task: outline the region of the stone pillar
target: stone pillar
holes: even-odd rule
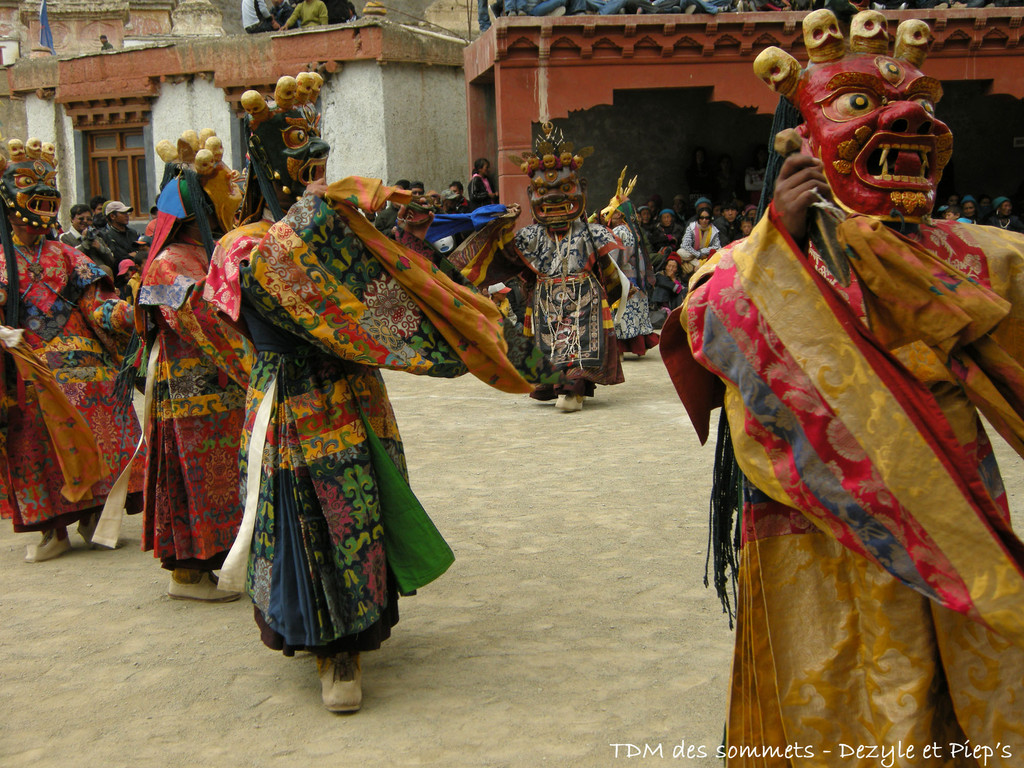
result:
[[[223,36],[222,15],[210,0],[180,0],[171,15],[172,25],[171,35],[179,36]]]

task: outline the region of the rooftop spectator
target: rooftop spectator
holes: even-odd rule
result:
[[[326,4],[321,0],[304,0],[294,8],[294,10],[282,28],[287,29],[297,27],[301,28],[328,24],[329,15]]]

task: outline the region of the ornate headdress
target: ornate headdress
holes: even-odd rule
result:
[[[948,127],[935,117],[934,107],[943,93],[938,81],[919,72],[933,37],[926,23],[919,20],[904,20],[898,27],[892,56],[888,55],[890,41],[884,16],[876,11],[862,11],[852,18],[849,44],[845,41],[834,13],[824,9],[810,13],[803,19],[803,38],[811,62],[805,70],[790,54],[772,46],[759,54],[754,63],[755,73],[773,90],[790,100],[801,112],[806,122],[799,128],[804,152],[820,158],[837,203],[850,211],[892,219],[916,219],[929,212],[934,202],[935,188],[952,153],[952,135]]]
[[[0,154],[0,172],[2,176],[0,183],[0,196],[12,216],[20,222],[35,227],[50,227],[56,219],[62,197],[56,187],[57,159],[55,145],[36,138],[30,138],[24,142],[18,139],[9,139],[8,144],[9,160]]]
[[[0,243],[6,256],[7,272],[7,289],[2,301],[5,305],[5,325],[18,326],[20,313],[20,292],[17,265],[18,261],[14,256],[14,244],[10,225],[26,227],[28,231],[39,237],[55,223],[62,196],[56,187],[57,161],[55,146],[35,138],[25,141],[10,139],[7,144],[9,159],[0,154],[0,197],[4,209],[0,219]]]
[[[282,76],[277,82],[271,103],[256,90],[248,90],[243,93],[240,101],[248,116],[250,128],[254,129],[275,115],[285,113],[295,108],[304,109],[314,114],[319,123],[319,113],[315,107],[323,81],[322,76],[315,72],[301,72],[296,77]]]
[[[223,143],[212,129],[204,129],[199,132],[187,129],[175,143],[164,139],[156,145],[157,154],[165,162],[165,178],[162,190],[172,179],[177,179],[186,214],[196,213],[197,201],[192,199],[192,190],[187,182],[192,172],[212,204],[220,231],[226,232],[233,228],[235,214],[242,200],[242,193],[237,183],[239,174],[223,162]]]
[[[557,230],[584,216],[586,203],[585,184],[577,175],[585,160],[593,151],[592,146],[575,151],[573,143],[566,140],[561,131],[547,121],[542,126],[542,134],[537,137],[534,151],[518,155],[508,155],[509,160],[519,165],[522,170],[531,179],[528,193],[534,218],[540,225]]]
[[[263,201],[279,219],[282,214],[277,199],[275,185],[287,196],[299,197],[308,184],[323,173],[330,146],[320,138],[320,113],[316,106],[323,79],[317,72],[302,72],[295,77],[283,76],[278,81],[271,101],[255,90],[244,91],[240,103],[247,113],[249,157]],[[256,191],[251,188],[246,191],[246,201],[243,207],[243,218],[262,211],[250,211],[250,195]]]
[[[531,176],[538,171],[560,170],[567,168],[577,172],[583,164],[584,159],[593,153],[593,146],[580,149],[578,153],[574,153],[574,144],[564,138],[562,131],[549,122],[544,122],[541,127],[543,133],[536,138],[534,151],[518,155],[509,155],[508,159],[519,166],[524,174]]]
[[[601,212],[602,220],[607,223],[610,219],[611,215],[627,202],[629,196],[636,184],[638,176],[634,176],[628,183],[624,190],[623,185],[627,167],[624,167],[620,173],[617,181],[616,192],[610,199],[608,204]]]

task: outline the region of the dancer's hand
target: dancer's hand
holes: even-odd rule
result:
[[[316,178],[305,187],[304,195],[314,195],[322,199],[325,198],[328,187],[327,182],[322,178]]]
[[[796,242],[803,243],[806,238],[808,210],[813,203],[818,202],[818,193],[827,199],[831,199],[831,192],[823,172],[821,160],[799,153],[793,153],[786,158],[780,170],[773,197],[773,203],[783,225]]]

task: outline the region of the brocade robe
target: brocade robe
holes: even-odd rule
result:
[[[628,297],[619,300],[627,303],[621,318],[615,325],[615,333],[620,343],[620,349],[642,356],[647,350],[657,345],[658,339],[650,319],[650,304],[647,291],[649,285],[653,285],[653,276],[642,246],[634,232],[628,225],[622,224],[612,230],[623,246],[618,253],[618,266],[629,280],[630,288]]]
[[[1024,753],[1024,548],[1010,529],[1005,492],[978,411],[1022,454],[1024,430],[1024,238],[955,222],[924,222],[915,237],[901,237],[869,217],[851,217],[839,228],[854,275],[845,289],[788,237],[772,208],[747,240],[722,250],[696,274],[684,308],[671,316],[663,331],[662,355],[698,432],[706,439],[710,407],[724,401],[737,461],[745,475],[736,644],[727,730],[728,748],[785,751],[787,746],[804,745],[798,756],[731,759],[728,766],[876,766],[875,758],[840,757],[838,744],[883,747],[899,768],[923,765],[976,766],[984,761],[952,752],[950,744],[969,742],[991,748],[987,766],[1016,767]],[[942,760],[921,761],[924,745],[942,744]]]
[[[63,482],[60,462],[35,388],[19,381],[9,357],[3,355],[3,398],[0,410],[3,438],[0,473],[0,516],[13,520],[15,531],[49,530],[56,525],[66,525],[100,509],[113,483],[132,456],[141,434],[134,408],[121,406],[113,392],[121,357],[132,330],[131,306],[119,299],[105,273],[77,249],[56,241],[45,240],[39,249],[22,246],[17,259],[21,294],[20,327],[25,330],[24,340],[52,372],[65,398],[85,418],[108,474],[92,486],[91,493],[73,502],[61,493]],[[143,472],[133,473],[127,511],[137,512]],[[0,253],[0,288],[7,294],[6,254]],[[38,280],[29,268],[29,259],[41,268]]]
[[[379,367],[448,378],[470,372],[492,387],[511,392],[528,392],[537,383],[557,378],[536,348],[507,344],[501,313],[474,289],[455,284],[423,256],[406,249],[378,232],[359,210],[378,210],[389,199],[402,203],[409,197],[372,180],[353,178],[330,186],[335,207],[311,195],[296,202],[280,222],[261,221],[226,234],[215,251],[204,295],[232,320],[244,317],[257,352],[250,379],[242,444],[242,499],[247,497],[251,442],[265,440],[255,493],[257,514],[245,588],[255,604],[265,643],[288,654],[305,647],[325,656],[342,650],[363,651],[377,648],[397,619],[397,592],[387,564],[378,489],[366,428],[369,424],[402,475],[407,474],[401,440]],[[274,398],[269,409],[260,410],[266,398]]]
[[[526,277],[530,286],[525,323],[541,348],[555,366],[563,370],[569,380],[580,379],[607,385],[622,383],[624,379],[619,357],[610,305],[621,294],[621,286],[612,257],[623,246],[606,227],[574,220],[564,236],[559,238],[538,223],[520,229],[513,242],[513,254],[528,270]]]
[[[237,472],[247,384],[254,352],[248,339],[218,317],[217,309],[202,297],[209,259],[202,245],[177,241],[167,246],[149,263],[137,300],[138,309],[145,311],[155,329],[152,354],[159,355],[147,440],[149,448],[147,465],[143,549],[150,550],[167,565],[218,567],[237,534],[242,513]]]

